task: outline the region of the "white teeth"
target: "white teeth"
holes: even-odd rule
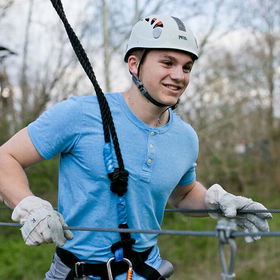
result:
[[[178,90],[179,88],[180,87],[169,85],[167,85],[165,86],[173,90]]]

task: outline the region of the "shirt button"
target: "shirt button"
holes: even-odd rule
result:
[[[150,136],[154,136],[155,134],[156,133],[152,131],[151,133],[150,131]]]
[[[147,162],[149,164],[153,163],[152,162],[152,159],[148,159]]]

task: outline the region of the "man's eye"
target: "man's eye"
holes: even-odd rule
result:
[[[187,73],[191,72],[192,68],[191,66],[185,66],[184,68],[183,66],[183,71]]]
[[[170,61],[163,61],[163,64],[167,66],[171,66],[172,64],[172,62]]]

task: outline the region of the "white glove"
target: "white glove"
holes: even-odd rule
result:
[[[43,243],[50,243],[54,242],[58,246],[62,246],[66,241],[73,238],[73,234],[68,230],[63,230],[63,227],[68,225],[64,221],[64,220],[61,214],[54,210],[51,204],[47,201],[35,196],[28,196],[19,202],[19,203],[15,208],[12,213],[12,220],[19,222],[24,225],[21,228],[22,235],[24,240],[26,244],[31,246],[35,246],[39,245]]]
[[[244,229],[245,232],[269,232],[269,226],[267,220],[268,219],[272,218],[271,213],[265,212],[266,213],[244,214],[237,214],[237,210],[267,210],[261,203],[255,202],[252,199],[241,196],[237,196],[227,192],[218,184],[214,184],[207,190],[205,198],[205,202],[206,206],[210,209],[217,209],[221,210],[224,216],[230,218],[235,218],[237,225]],[[261,238],[260,236],[246,236],[244,240],[248,243]],[[209,213],[212,218],[218,218],[219,214]]]

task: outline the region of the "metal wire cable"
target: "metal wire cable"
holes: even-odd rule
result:
[[[208,236],[217,237],[217,232],[215,231],[200,231],[178,230],[157,230],[139,229],[135,229],[113,228],[109,228],[89,227],[67,226],[69,227],[63,227],[64,230],[81,231],[86,231],[107,232],[130,233],[144,234],[148,234],[171,235],[175,235],[196,236]],[[234,232],[232,233],[232,237],[241,237],[250,236],[254,237],[255,236],[276,237],[280,236],[280,231],[274,231],[270,232],[250,232],[252,233],[246,232]],[[0,222],[0,226],[15,227],[20,227],[23,225],[16,223],[12,223]]]
[[[165,209],[165,212],[171,212],[188,213],[222,213],[222,211],[218,209]],[[267,210],[262,209],[258,210],[257,209],[255,210],[238,210],[237,213],[240,214],[248,214],[265,213],[280,213],[280,209],[265,209]]]
[[[222,213],[221,210],[217,209],[165,209],[165,212],[182,213]],[[259,210],[238,210],[237,213],[240,214],[248,214],[265,213],[280,213],[280,209],[268,209],[264,210],[263,209]],[[3,209],[10,209],[10,208],[4,205],[0,205],[0,210]],[[57,210],[57,208],[53,208],[56,210]]]
[[[83,231],[87,231],[108,232],[129,233],[135,233],[154,234],[158,234],[183,235],[206,236],[216,236],[216,233],[213,231],[194,231],[174,230],[154,230],[136,229],[116,228],[105,228],[87,227],[69,226],[67,227],[63,227],[64,230]],[[0,226],[19,227],[23,226],[22,225],[17,223],[6,223],[0,222]]]
[[[159,230],[137,229],[111,228],[84,227],[73,226],[64,227],[65,230],[82,231],[89,231],[108,232],[131,233],[155,234],[170,235],[177,235],[208,236],[212,236],[217,237],[217,231],[197,231],[175,230]],[[221,213],[221,210],[217,209],[165,209],[165,212],[174,213],[190,213],[188,214],[197,213]],[[232,237],[259,236],[280,236],[280,231],[275,231],[271,232],[258,232],[254,233],[242,232],[236,232],[232,233]],[[265,210],[261,209],[262,210],[239,210],[237,214],[246,214],[267,213],[280,213],[280,209],[269,209]],[[0,226],[15,227],[20,227],[23,225],[16,223],[0,222]],[[1,209],[11,209],[4,205],[3,205],[0,208]]]

